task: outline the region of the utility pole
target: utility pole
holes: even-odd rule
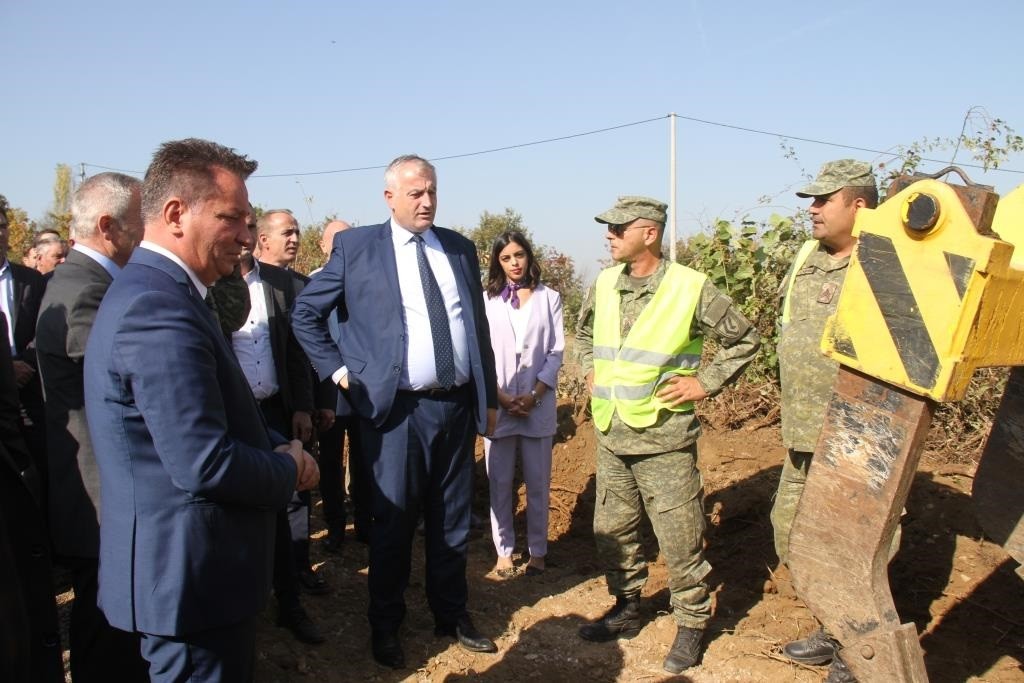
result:
[[[676,257],[676,217],[677,213],[676,206],[677,202],[676,193],[677,180],[676,175],[676,114],[673,112],[669,114],[670,130],[670,178],[669,211],[668,215],[669,235],[670,242],[669,249],[670,260],[675,263]]]

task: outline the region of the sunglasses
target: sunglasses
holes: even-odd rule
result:
[[[621,238],[627,230],[634,229],[643,229],[651,226],[628,226],[623,224],[617,225],[610,224],[606,226],[608,231],[617,237]]]

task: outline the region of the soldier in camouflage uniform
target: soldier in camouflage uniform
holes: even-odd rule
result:
[[[222,277],[208,289],[206,300],[220,324],[222,332],[230,344],[232,333],[240,329],[248,317],[251,309],[251,304],[248,286],[243,279],[240,266],[236,266],[230,274]],[[254,209],[250,203],[250,211],[246,221],[250,230],[254,229],[256,221]]]
[[[838,367],[837,363],[822,354],[819,347],[827,317],[835,312],[855,242],[852,232],[856,214],[860,208],[875,208],[878,200],[875,177],[869,164],[849,159],[825,163],[815,180],[796,194],[802,198],[811,198],[812,240],[804,244],[780,288],[782,310],[778,350],[782,391],[782,440],[788,450],[771,514],[776,550],[781,562],[787,563],[790,532],[822,425]],[[833,659],[836,643],[820,629],[808,638],[787,644],[783,651],[792,660],[807,664],[823,664]],[[829,681],[852,680],[841,661],[836,657]]]
[[[240,272],[240,267],[236,266],[231,274],[221,277],[208,291],[208,298],[215,316],[220,324],[223,333],[230,342],[232,333],[238,330],[245,322],[250,312],[251,304],[248,288]]]
[[[579,358],[591,390],[598,444],[594,529],[599,558],[604,566],[609,591],[617,602],[604,616],[579,628],[581,638],[598,642],[634,637],[640,632],[639,597],[647,577],[647,566],[641,552],[639,530],[642,510],[646,510],[667,563],[672,604],[677,623],[677,635],[663,666],[676,674],[699,661],[703,632],[712,613],[706,578],[711,568],[703,554],[704,519],[701,476],[697,466],[696,442],[701,428],[690,403],[716,393],[737,377],[752,360],[760,344],[757,332],[727,297],[699,273],[670,262],[660,256],[667,205],[650,198],[624,196],[613,208],[594,219],[606,225],[612,257],[622,265],[605,271],[588,292],[579,315],[576,340]],[[654,370],[658,381],[649,384],[646,395],[630,400],[619,398],[640,387],[616,385],[604,404],[600,362],[629,365],[626,354],[637,353],[638,334],[647,338],[641,348],[659,347],[668,351]],[[722,346],[710,364],[698,369],[700,345],[705,334]],[[661,290],[661,301],[692,300],[686,320],[652,301]],[[614,326],[616,304],[619,329],[612,329],[611,337],[626,341],[610,348],[600,343]],[[694,360],[689,366],[677,361],[686,343]],[[637,427],[632,413],[646,414],[645,426]],[[674,324],[682,340],[664,339]]]

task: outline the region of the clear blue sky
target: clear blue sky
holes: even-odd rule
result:
[[[259,175],[382,166],[397,155],[410,152],[433,158],[514,145],[676,114],[882,151],[926,137],[957,135],[966,111],[975,104],[1024,132],[1020,40],[1024,4],[1011,0],[826,3],[818,1],[515,2],[182,2],[170,3],[0,2],[0,66],[4,87],[0,124],[0,193],[38,219],[49,208],[55,164],[86,165],[87,175],[103,166],[142,172],[159,142],[193,135],[235,147],[260,162]],[[439,225],[473,226],[482,212],[520,211],[537,240],[570,254],[589,278],[604,255],[603,230],[592,220],[621,194],[646,194],[668,199],[668,121],[660,120],[605,133],[439,162]],[[774,196],[770,210],[789,214],[804,205],[791,189],[826,160],[849,156],[879,162],[887,156],[789,140],[799,162],[785,158],[776,137],[680,120],[678,124],[679,233],[692,233],[716,217],[740,217],[764,195]],[[380,169],[339,174],[250,179],[250,199],[263,207],[291,207],[305,224],[333,214],[364,225],[387,218]],[[972,173],[1004,193],[1024,182],[1024,173]],[[1024,171],[1020,154],[1004,167]]]

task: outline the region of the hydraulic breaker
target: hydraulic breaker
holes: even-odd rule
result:
[[[1014,245],[992,232],[999,199],[990,187],[972,184],[959,169],[948,168],[935,175],[895,180],[887,198],[877,209],[860,209],[854,229],[857,241],[835,315],[826,324],[821,350],[841,364],[792,531],[788,559],[797,593],[840,644],[842,657],[859,681],[927,681],[927,677],[914,623],[901,624],[889,589],[887,573],[891,542],[918,464],[936,402],[961,400],[976,367],[1024,365],[1024,265],[1013,260]],[[968,184],[951,186],[935,179],[953,170]],[[1022,431],[1014,431],[1019,466]]]

